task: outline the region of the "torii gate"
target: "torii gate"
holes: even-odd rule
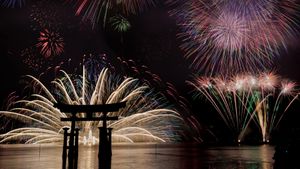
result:
[[[98,105],[71,105],[60,103],[55,103],[54,106],[55,107],[66,113],[71,113],[71,117],[61,118],[61,121],[71,121],[71,129],[69,134],[68,132],[68,128],[64,128],[64,138],[62,158],[63,161],[62,168],[66,169],[66,159],[68,155],[68,169],[77,169],[78,161],[78,139],[79,129],[75,127],[75,121],[103,121],[103,126],[99,128],[99,139],[98,162],[98,168],[105,169],[110,169],[111,163],[111,134],[112,128],[107,128],[107,121],[114,120],[118,120],[118,116],[108,117],[106,113],[111,112],[117,111],[121,108],[126,107],[126,102],[121,102],[119,103],[108,104]],[[84,118],[80,118],[75,115],[78,113],[86,113],[86,116]],[[99,117],[94,117],[93,113],[99,112],[103,115]],[[69,144],[67,145],[68,135],[69,137]]]

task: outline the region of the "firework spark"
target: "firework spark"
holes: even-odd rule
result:
[[[295,34],[298,26],[295,21],[299,5],[293,0],[283,0],[285,1],[273,0],[266,1],[262,0],[256,0],[252,1],[246,0],[214,0],[210,1],[204,0],[191,0],[170,11],[171,16],[176,16],[178,24],[181,28],[181,32],[177,35],[182,41],[181,47],[185,53],[185,57],[192,61],[192,67],[199,71],[203,71],[208,74],[214,74],[221,73],[224,75],[239,72],[256,72],[264,70],[270,66],[274,57],[278,55],[281,49],[286,47],[287,40]]]
[[[243,139],[244,134],[251,121],[253,121],[259,126],[263,141],[267,141],[269,138],[272,131],[277,127],[285,113],[298,96],[299,92],[296,88],[296,83],[281,79],[272,73],[263,73],[257,77],[250,75],[241,75],[235,76],[230,79],[215,77],[202,77],[198,78],[193,82],[187,82],[196,88],[198,94],[204,95],[214,107],[227,126],[232,130],[239,141]]]
[[[29,18],[31,22],[31,27],[34,31],[38,31],[43,29],[46,28],[58,29],[62,27],[63,24],[62,21],[63,16],[59,13],[58,14],[57,9],[59,6],[54,4],[53,1],[46,0],[42,0],[34,3],[31,7]]]
[[[45,58],[44,58],[39,55],[38,54],[38,50],[34,47],[29,47],[31,48],[27,48],[21,51],[20,54],[22,58],[23,63],[27,65],[27,67],[35,71],[35,72],[39,72],[44,67],[46,62]]]
[[[39,48],[41,48],[40,51],[41,54],[46,58],[47,58],[60,55],[64,50],[64,41],[63,36],[62,38],[58,32],[57,32],[46,29],[43,29],[45,30],[40,32],[40,36],[38,39],[39,42],[35,45]]]
[[[32,86],[35,91],[31,98],[20,100],[15,102],[13,107],[6,111],[0,111],[0,115],[23,122],[26,126],[15,129],[0,135],[0,143],[13,141],[29,143],[45,143],[62,142],[62,127],[70,127],[70,124],[60,121],[60,117],[67,117],[66,114],[53,107],[53,104],[59,101],[69,104],[74,104],[78,105],[83,104],[106,104],[127,101],[127,106],[117,112],[110,112],[109,115],[114,116],[119,116],[119,120],[114,122],[109,122],[108,127],[114,128],[112,136],[114,142],[166,142],[175,141],[184,137],[181,133],[185,126],[184,122],[179,113],[171,109],[165,99],[157,95],[147,86],[139,83],[137,79],[129,78],[121,78],[109,73],[108,69],[103,69],[94,83],[88,79],[87,73],[84,68],[83,76],[69,75],[62,70],[62,78],[57,78],[51,83],[55,86],[51,91],[42,84],[39,80],[32,76],[26,76],[32,80]],[[86,137],[90,131],[95,135],[97,126],[102,125],[101,122],[76,123],[82,130],[80,138],[80,142],[86,141]]]

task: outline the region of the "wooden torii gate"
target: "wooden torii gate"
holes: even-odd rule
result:
[[[68,169],[77,169],[78,163],[78,141],[79,129],[75,127],[75,122],[80,121],[103,121],[102,127],[99,127],[99,139],[98,162],[98,168],[105,169],[110,169],[111,163],[111,134],[112,128],[107,128],[107,121],[114,120],[118,120],[118,117],[116,116],[111,117],[107,116],[107,113],[117,111],[121,108],[126,107],[126,102],[122,102],[118,103],[98,105],[71,105],[60,103],[55,103],[53,107],[59,108],[61,112],[70,113],[72,116],[65,118],[66,117],[61,118],[61,121],[71,121],[71,126],[69,134],[68,132],[69,128],[64,128],[64,137],[62,159],[62,168],[64,169],[68,166]],[[84,113],[87,115],[84,117],[77,117],[76,114],[78,113]],[[102,115],[96,118],[94,113],[101,113]],[[67,145],[68,136],[69,138],[69,142]],[[67,157],[68,159],[68,165],[67,165]]]

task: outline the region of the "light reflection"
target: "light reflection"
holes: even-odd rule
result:
[[[240,146],[208,147],[188,145],[182,144],[178,145],[174,144],[137,144],[125,144],[113,144],[112,149],[112,164],[111,169],[136,169],[140,168],[145,169],[183,169],[187,168],[192,169],[254,169],[273,169],[273,159],[274,149],[271,145],[255,146]],[[39,151],[39,146],[29,145],[0,145],[0,166],[11,169],[24,169],[24,163],[27,169],[34,169],[39,168],[46,169],[61,168],[61,164],[62,146],[48,146],[42,145]],[[98,146],[87,146],[79,145],[79,152],[78,169],[93,169],[98,167]]]
[[[97,139],[94,135],[93,137],[92,130],[89,130],[89,132],[88,136],[84,136],[83,139],[83,145],[88,146],[96,145],[97,141]]]
[[[270,152],[270,147],[267,145],[265,144],[261,146],[260,149],[260,158],[263,160],[261,161],[266,161],[270,160],[268,158],[268,156]],[[270,167],[270,163],[262,163],[262,169],[269,169]],[[268,139],[267,142],[269,141]],[[272,150],[274,150],[273,148]]]
[[[79,149],[79,160],[78,164],[79,168],[84,169],[91,169],[96,168],[98,160],[97,152],[98,152],[97,146],[80,146]]]

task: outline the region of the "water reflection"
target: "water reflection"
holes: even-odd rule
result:
[[[90,169],[97,168],[95,166],[98,162],[98,148],[94,146],[93,147],[89,146],[85,146],[83,149],[82,146],[79,150],[79,168],[86,169]]]
[[[112,169],[135,169],[139,168],[148,169],[186,169],[184,168],[194,169],[269,169],[273,168],[273,161],[272,157],[274,153],[274,148],[268,145],[256,146],[221,147],[206,147],[179,145],[169,145],[139,144],[131,145],[125,144],[113,145]],[[40,168],[47,169],[57,169],[61,168],[61,158],[62,146],[44,146],[22,145],[0,145],[0,169],[36,169]],[[90,146],[88,147],[79,147],[79,163],[78,165],[80,169],[94,169],[98,168],[98,161],[97,157],[98,153],[98,146]]]
[[[270,156],[269,151],[270,151],[268,146],[266,145],[262,145],[260,149],[260,157],[263,161],[265,163],[262,163],[262,169],[268,169],[270,168],[269,164],[270,166],[270,163],[268,163],[269,157]],[[274,153],[274,149],[273,152],[271,155],[273,158]]]

